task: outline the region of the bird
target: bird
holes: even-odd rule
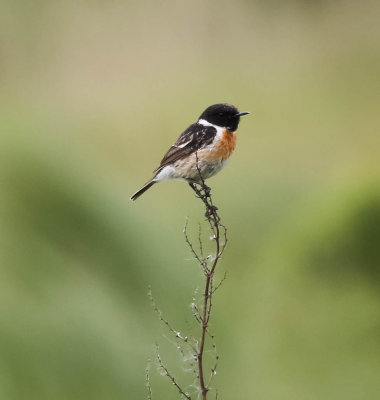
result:
[[[153,172],[153,177],[148,181],[136,192],[131,196],[131,200],[135,200],[156,183],[167,180],[180,179],[187,181],[193,187],[194,184],[203,182],[217,173],[224,167],[235,148],[236,142],[236,131],[240,121],[240,117],[251,113],[245,111],[241,112],[233,105],[226,103],[219,103],[210,106],[205,109],[198,119],[196,123],[191,124],[187,129],[182,132],[174,144],[171,146],[162,159],[159,165]]]

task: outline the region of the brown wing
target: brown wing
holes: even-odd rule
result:
[[[191,125],[181,134],[177,140],[164,156],[158,168],[157,168],[152,172],[156,173],[163,169],[164,167],[184,158],[202,148],[212,143],[217,133],[216,129],[212,126],[206,126],[196,123]]]

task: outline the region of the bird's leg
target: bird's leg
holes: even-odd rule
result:
[[[188,182],[189,186],[195,191],[196,195],[198,191],[196,187],[194,182],[190,181]]]
[[[197,183],[193,181],[189,181],[188,183],[191,188],[193,189],[196,194],[198,198],[200,198],[204,201],[209,197],[210,189],[210,188],[205,185],[201,183]]]
[[[195,193],[198,198],[202,199],[203,202],[205,198],[203,193],[202,192],[202,188],[198,188],[196,183],[192,181],[189,181],[188,183],[190,187],[194,190]]]
[[[202,188],[206,196],[206,197],[210,197],[211,188],[208,186],[203,182],[202,183]]]
[[[205,205],[206,209],[205,217],[211,221],[211,218],[215,223],[219,222],[219,217],[217,214],[218,207],[217,207],[212,203],[211,192],[211,188],[204,183],[203,179],[200,184],[193,181],[188,182],[189,186],[193,189],[197,197],[201,199]]]

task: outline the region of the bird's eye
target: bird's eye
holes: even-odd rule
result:
[[[218,116],[223,116],[223,114],[224,113],[220,112],[219,111]]]

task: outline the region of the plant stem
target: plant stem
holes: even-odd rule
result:
[[[213,206],[211,195],[211,189],[205,185],[204,181],[201,177],[201,183],[197,183],[200,187],[199,189],[195,183],[190,183],[191,188],[195,191],[197,197],[201,199],[205,205],[206,211],[205,215],[210,225],[211,229],[214,234],[214,238],[216,245],[216,251],[215,258],[210,268],[209,267],[203,268],[206,280],[205,283],[203,307],[201,319],[201,336],[198,354],[197,355],[199,375],[199,382],[203,400],[206,400],[209,389],[205,382],[204,373],[204,352],[206,340],[206,335],[211,314],[212,300],[213,291],[211,289],[216,267],[226,244],[226,240],[222,247],[220,241],[220,227],[222,226],[226,233],[226,228],[220,223],[220,219],[217,211],[217,207]]]

